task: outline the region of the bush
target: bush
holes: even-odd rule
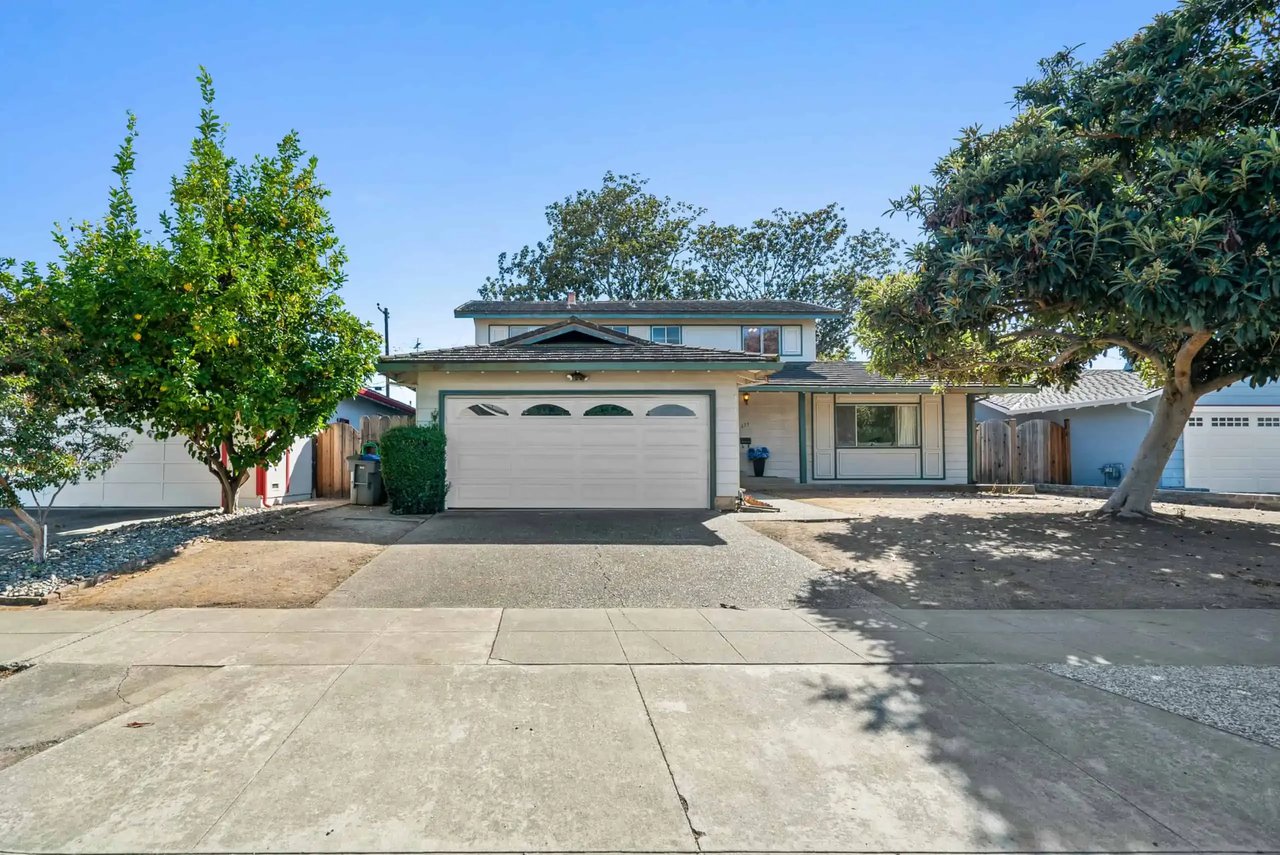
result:
[[[380,442],[383,478],[392,514],[436,513],[443,510],[448,487],[445,471],[445,455],[446,439],[443,429],[437,425],[392,428],[383,435]]]

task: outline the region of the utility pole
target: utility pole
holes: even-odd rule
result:
[[[377,309],[384,317],[384,355],[389,355],[389,309],[384,307],[380,303],[376,303]]]
[[[377,310],[383,315],[384,323],[384,355],[389,355],[389,308],[383,307],[380,303],[376,303]],[[384,374],[384,386],[383,393],[390,396],[390,379]]]

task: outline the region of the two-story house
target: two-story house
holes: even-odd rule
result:
[[[749,468],[745,450],[752,445],[771,449],[765,475],[791,483],[842,481],[863,484],[961,484],[969,482],[973,394],[994,391],[975,387],[936,392],[930,381],[902,381],[871,374],[862,363],[817,361],[816,322],[838,311],[809,303],[781,300],[699,300],[582,302],[568,301],[471,301],[456,309],[455,316],[474,320],[475,345],[390,355],[378,367],[395,381],[416,389],[418,422],[440,421],[446,432],[450,508],[705,508],[731,505]]]

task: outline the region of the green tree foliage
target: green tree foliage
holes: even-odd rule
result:
[[[819,352],[830,359],[846,356],[857,280],[887,273],[901,245],[879,229],[852,233],[838,206],[830,205],[812,212],[774,211],[771,218],[757,220],[745,227],[700,222],[705,209],[651,194],[640,176],[607,173],[599,190],[583,190],[547,208],[549,237],[533,246],[499,256],[498,275],[487,279],[480,293],[484,299],[535,300],[564,299],[571,290],[580,300],[705,299],[795,299],[846,309],[846,318],[823,320],[819,326]]]
[[[480,292],[483,299],[560,299],[573,290],[581,300],[663,299],[674,295],[694,297],[687,267],[692,228],[704,210],[645,191],[646,181],[638,176],[606,174],[599,190],[584,190],[551,205],[545,210],[550,235],[543,241],[510,254],[499,255],[497,276],[487,279]]]
[[[213,83],[203,68],[199,78],[204,103],[188,166],[172,180],[171,209],[161,216],[162,239],[151,242],[140,228],[131,189],[136,131],[132,117],[114,169],[119,181],[110,196],[108,213],[103,223],[78,227],[73,239],[62,238],[62,262],[76,327],[85,340],[97,341],[117,386],[103,403],[109,413],[160,438],[183,436],[189,451],[221,482],[223,511],[234,512],[237,492],[256,466],[276,463],[297,439],[316,432],[342,399],[354,395],[372,370],[379,349],[377,333],[346,310],[338,294],[346,258],[322,202],[329,193],[316,179],[316,159],[306,157],[294,131],[284,137],[273,154],[240,164],[225,151],[225,127],[215,112]]]
[[[15,518],[0,517],[0,521],[29,542],[35,562],[44,562],[47,554],[46,528],[48,513],[58,494],[66,487],[101,474],[118,462],[130,445],[122,430],[107,423],[93,404],[89,390],[102,387],[104,380],[96,372],[94,358],[64,321],[52,296],[54,289],[31,264],[14,273],[12,260],[0,261],[0,366],[0,507]]]
[[[841,359],[848,357],[853,312],[856,306],[856,284],[863,278],[885,275],[894,264],[901,244],[879,229],[851,232],[838,206],[830,205],[812,212],[774,211],[771,219],[758,219],[747,227],[711,223],[697,227],[693,243],[699,294],[718,299],[787,299],[805,301],[844,310],[843,317],[818,321],[818,352],[826,358]]]
[[[443,510],[447,490],[445,460],[446,437],[443,428],[436,424],[431,425],[400,427],[388,430],[381,439],[382,474],[392,513],[399,514],[435,513]]]
[[[1107,513],[1148,514],[1159,477],[1197,398],[1247,377],[1256,386],[1280,376],[1280,270],[1272,253],[1280,246],[1280,45],[1275,0],[1189,0],[1088,64],[1066,50],[1041,62],[1039,75],[1016,91],[1018,114],[1010,125],[987,133],[971,127],[935,168],[933,184],[914,189],[893,208],[919,218],[926,239],[911,252],[913,272],[866,284],[856,332],[880,371],[955,380],[1022,381],[1071,384],[1090,360],[1109,348],[1120,348],[1162,391],[1153,425],[1119,487],[1103,509]]]

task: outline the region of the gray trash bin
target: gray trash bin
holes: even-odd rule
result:
[[[381,464],[380,458],[374,455],[355,455],[347,458],[351,471],[351,487],[350,500],[352,504],[365,505],[381,505],[385,500],[385,495],[380,468]]]

